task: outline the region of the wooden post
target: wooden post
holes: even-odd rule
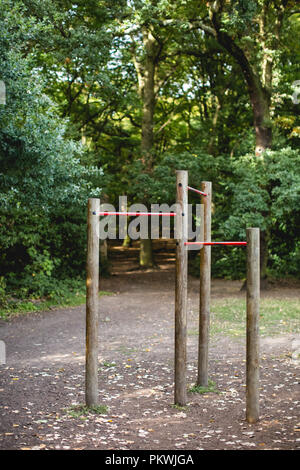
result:
[[[188,262],[187,256],[188,252],[184,244],[187,240],[188,232],[188,191],[187,187],[188,183],[188,171],[176,171],[177,196],[176,199],[177,204],[176,213],[176,227],[177,231],[176,254],[176,274],[175,297],[175,403],[182,406],[186,405],[187,400],[186,387],[186,353],[187,331],[187,284]]]
[[[210,310],[211,282],[211,246],[203,246],[200,252],[200,298],[199,321],[199,335],[198,358],[198,372],[197,385],[204,386],[208,386],[208,358],[209,336]],[[212,188],[211,182],[202,182],[201,189],[208,196],[201,196],[201,202],[204,206],[203,215],[203,225],[204,241],[211,241],[211,210]]]
[[[254,423],[258,421],[259,417],[259,309],[260,287],[260,234],[259,228],[248,228],[247,231],[247,329],[246,352],[246,418],[249,423]]]
[[[86,289],[86,406],[94,406],[98,404],[98,310],[99,288],[99,216],[94,214],[100,213],[100,200],[92,198],[88,200],[87,231],[87,266]]]

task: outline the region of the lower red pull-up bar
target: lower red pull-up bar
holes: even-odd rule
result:
[[[99,213],[94,212],[93,215],[106,216],[112,215],[119,216],[176,216],[176,213],[153,212],[97,212]]]
[[[243,246],[247,245],[247,242],[239,242],[230,241],[226,242],[186,242],[183,244],[188,245],[210,245],[208,246],[217,245],[230,245]]]

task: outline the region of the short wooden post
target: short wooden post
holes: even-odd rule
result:
[[[200,297],[199,320],[199,334],[198,357],[198,370],[197,385],[204,386],[208,386],[208,360],[209,338],[210,316],[211,277],[211,246],[203,246],[200,252]],[[202,182],[201,189],[208,196],[201,196],[201,202],[204,206],[203,215],[203,227],[204,241],[211,241],[211,212],[212,186],[211,182]]]
[[[247,231],[247,324],[246,357],[246,418],[249,423],[254,423],[258,421],[259,417],[259,309],[260,287],[260,232],[258,228],[248,228]]]
[[[94,406],[98,404],[98,310],[99,288],[99,216],[97,215],[100,211],[100,199],[90,198],[88,202],[87,229],[87,261],[86,294],[86,406]]]
[[[175,403],[182,406],[186,405],[187,400],[186,387],[186,354],[187,332],[187,296],[188,252],[185,245],[188,235],[188,191],[187,187],[188,183],[188,171],[176,171],[177,196],[176,199],[177,204],[176,213],[176,227],[177,231],[176,254],[176,274],[175,297]]]

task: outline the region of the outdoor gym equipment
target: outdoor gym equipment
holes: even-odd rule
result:
[[[198,368],[197,385],[208,386],[208,358],[211,282],[211,246],[247,246],[247,303],[246,366],[246,418],[249,423],[255,423],[259,418],[259,338],[258,333],[260,280],[259,265],[259,228],[247,228],[247,241],[211,241],[211,204],[212,186],[211,182],[202,182],[201,191],[188,186],[188,171],[176,171],[176,212],[100,212],[100,199],[92,198],[88,200],[87,233],[86,321],[86,406],[93,406],[98,404],[98,328],[99,292],[99,217],[111,215],[125,216],[174,216],[177,229],[175,279],[175,325],[174,378],[174,403],[183,406],[187,404],[187,386],[186,382],[187,370],[186,350],[187,346],[187,304],[188,254],[187,245],[199,245],[200,250],[200,298],[199,321]],[[188,217],[186,217],[188,206],[188,190],[199,194],[204,207],[203,222],[203,241],[188,242]]]

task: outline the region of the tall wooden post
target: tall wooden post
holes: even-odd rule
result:
[[[98,310],[99,288],[99,224],[100,200],[91,197],[88,201],[87,230],[87,261],[86,294],[86,406],[94,406],[98,404]]]
[[[247,318],[246,361],[246,418],[249,423],[254,423],[258,421],[259,417],[259,310],[260,288],[260,232],[258,228],[248,228],[247,231]]]
[[[201,386],[208,386],[208,358],[209,338],[210,316],[211,277],[211,246],[206,246],[204,245],[200,252],[200,298],[199,321],[199,334],[198,357],[198,373],[197,384]],[[202,182],[201,189],[208,196],[201,196],[201,202],[204,206],[203,215],[203,226],[204,241],[211,241],[211,212],[212,186],[211,182]]]
[[[187,332],[187,286],[188,260],[187,256],[188,252],[185,245],[188,235],[188,191],[187,187],[188,183],[188,171],[176,171],[177,196],[176,199],[177,204],[176,211],[176,229],[177,233],[176,254],[176,274],[175,297],[175,403],[182,406],[186,405],[187,400],[186,389],[186,354]]]

